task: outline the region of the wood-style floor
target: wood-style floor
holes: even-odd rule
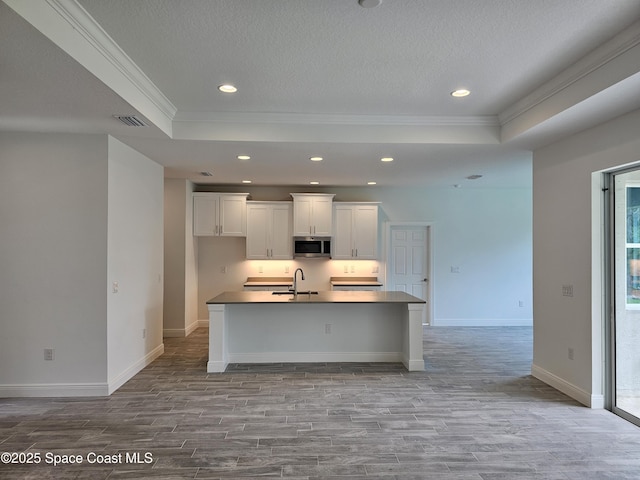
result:
[[[28,452],[41,454],[41,464],[20,466],[0,464],[0,479],[216,479],[272,477],[292,479],[391,480],[433,479],[452,480],[611,480],[640,479],[640,429],[604,410],[590,410],[530,376],[532,333],[527,327],[450,328],[425,327],[426,372],[407,372],[401,365],[357,364],[233,366],[223,374],[206,374],[207,331],[201,328],[185,339],[165,339],[166,353],[108,398],[42,399],[0,399],[0,452]],[[82,455],[82,465],[47,466],[45,455]],[[88,460],[120,459],[122,463],[89,464]],[[134,454],[140,454],[140,464],[131,463]]]

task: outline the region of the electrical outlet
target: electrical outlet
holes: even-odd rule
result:
[[[351,273],[355,273],[355,266],[353,265],[351,265],[350,269]]]
[[[112,293],[118,293],[119,291],[119,283],[116,281],[115,280],[112,284]]]
[[[372,273],[379,273],[379,267],[377,266],[373,266],[372,269]]]
[[[226,266],[222,266],[221,268],[220,266],[220,272],[224,274],[228,273],[227,272],[227,268]]]
[[[568,297],[573,297],[573,285],[562,285],[562,295]]]
[[[290,272],[290,268],[289,266],[285,266],[284,269],[284,273],[288,273]]]
[[[259,266],[258,267],[258,273],[263,273],[263,266],[261,265]]]
[[[44,360],[47,361],[53,361],[54,359],[54,349],[44,349]]]
[[[460,273],[460,267],[458,266],[451,266],[450,269],[451,273]]]
[[[524,307],[524,301],[520,300],[518,303],[519,308],[520,307]]]
[[[332,324],[325,324],[325,334],[331,334]]]
[[[574,360],[574,349],[570,347],[568,349],[568,359],[570,360]]]
[[[348,273],[349,269],[348,271],[348,267],[346,264],[344,267],[344,273]]]

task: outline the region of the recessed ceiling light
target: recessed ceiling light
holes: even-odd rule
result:
[[[482,178],[483,175],[478,174],[475,174],[465,177],[470,180],[475,180],[481,178]]]
[[[317,185],[321,182],[317,181],[310,181],[309,183],[312,185]]]
[[[470,95],[471,92],[469,90],[465,89],[459,89],[452,92],[451,91],[451,96],[456,97],[465,97],[469,95]]]
[[[369,185],[375,185],[378,183],[374,181],[370,181],[366,183]]]
[[[250,180],[242,180],[243,185],[244,184],[249,184],[253,182]]]
[[[224,84],[217,87],[220,92],[227,93],[233,93],[237,92],[237,88],[233,85],[229,84]]]
[[[209,171],[203,171],[199,173],[201,174],[199,175],[209,177],[214,176],[212,175],[214,174]]]
[[[249,160],[251,157],[247,155],[239,155],[238,154],[237,159],[242,160]]]
[[[310,157],[310,160],[316,162],[318,162],[323,160],[323,157],[317,156],[312,156],[314,157]]]
[[[380,159],[382,160],[380,161],[385,162],[391,162],[395,160],[391,157],[384,157]]]

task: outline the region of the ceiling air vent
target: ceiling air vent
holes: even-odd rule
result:
[[[114,115],[114,117],[124,124],[128,126],[135,127],[145,127],[149,125],[143,121],[136,116],[128,115]]]

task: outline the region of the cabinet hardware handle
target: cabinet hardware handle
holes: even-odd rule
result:
[[[358,249],[356,248],[355,252],[355,256],[358,257]]]

